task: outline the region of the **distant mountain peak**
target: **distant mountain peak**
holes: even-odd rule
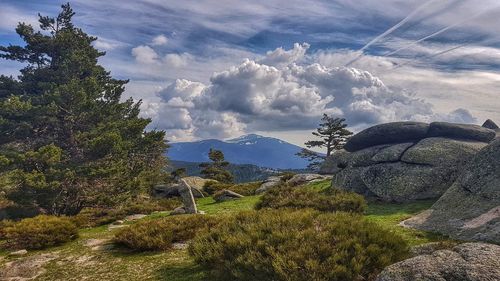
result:
[[[266,138],[266,137],[256,134],[248,134],[240,136],[239,137],[227,140],[225,141],[228,143],[234,143],[247,142],[251,142],[256,140],[257,139]]]

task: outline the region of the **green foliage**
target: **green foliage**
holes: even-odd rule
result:
[[[233,175],[226,169],[230,162],[225,161],[223,152],[218,150],[210,149],[208,154],[209,158],[212,162],[208,163],[204,163],[200,164],[201,169],[202,167],[201,173],[205,178],[212,179],[224,183],[232,183],[234,179]]]
[[[203,232],[204,230],[213,228],[218,224],[219,220],[215,217],[204,215],[184,215],[180,216],[173,216],[157,219],[147,220],[141,221],[119,231],[115,236],[114,241],[131,249],[140,251],[157,250],[166,250],[171,248],[173,243],[185,242],[193,238],[198,234]]]
[[[26,63],[18,80],[0,75],[0,193],[4,192],[7,199],[23,206],[35,206],[45,213],[74,215],[85,207],[110,207],[146,191],[165,177],[163,170],[165,162],[164,153],[166,146],[163,132],[144,130],[151,120],[139,117],[140,102],[136,103],[131,99],[122,102],[122,94],[127,81],[114,79],[97,61],[104,54],[93,47],[94,38],[72,24],[73,12],[69,4],[64,4],[60,14],[55,18],[39,16],[41,31],[37,31],[30,25],[21,22],[15,30],[26,43],[21,46],[0,46],[0,58]]]
[[[324,192],[318,192],[314,190],[300,187],[279,186],[268,191],[261,197],[261,201],[257,204],[256,209],[270,208],[277,209],[286,208],[299,209],[310,208],[325,212],[333,212],[340,211],[344,212],[363,213],[367,206],[366,202],[362,196],[355,193],[349,192],[338,191],[326,193]]]
[[[23,249],[40,249],[49,247],[59,245],[77,238],[78,234],[78,228],[71,222],[70,218],[42,215],[36,217],[24,219],[8,226],[4,229],[4,235],[8,246],[12,248]]]
[[[330,156],[334,150],[342,149],[348,139],[353,133],[347,129],[347,124],[343,123],[347,120],[343,118],[336,118],[323,114],[322,121],[316,131],[311,133],[321,140],[317,140],[307,141],[305,144],[307,148],[326,148],[326,157]],[[320,164],[324,161],[325,157],[309,149],[302,149],[297,155],[310,161],[309,168],[314,170],[318,169]]]
[[[259,182],[253,182],[237,184],[230,184],[217,182],[213,181],[208,181],[210,182],[205,183],[203,190],[210,195],[214,194],[218,191],[220,191],[226,189],[238,193],[242,195],[247,196],[255,195],[255,191],[259,188],[262,183],[263,182],[257,181]]]
[[[402,239],[372,223],[365,221],[362,217],[346,213],[321,213],[310,210],[293,211],[289,210],[268,210],[243,212],[230,219],[220,223],[218,227],[197,236],[190,245],[189,250],[195,261],[212,272],[214,280],[285,280],[290,281],[313,280],[321,281],[325,280],[370,280],[385,267],[406,257],[408,252],[408,247]]]
[[[124,218],[129,215],[138,214],[150,214],[157,211],[165,211],[172,210],[182,204],[178,198],[172,198],[168,199],[140,200],[131,201],[120,207],[111,209],[97,208],[84,208],[78,215],[70,217],[75,224],[80,227],[95,227],[111,223]]]

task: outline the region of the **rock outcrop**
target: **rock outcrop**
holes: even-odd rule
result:
[[[388,267],[377,277],[376,281],[412,281],[416,280],[423,281],[449,280],[460,281],[495,281],[500,280],[500,246],[491,244],[475,243],[466,243],[455,246],[452,250],[439,250],[427,255],[422,255],[399,262]]]
[[[265,192],[273,188],[285,183],[289,186],[297,186],[313,182],[331,179],[331,176],[327,175],[316,174],[310,173],[306,173],[302,174],[297,174],[288,179],[278,176],[273,176],[266,179],[256,191],[256,194],[260,194]]]
[[[442,233],[457,239],[489,241],[500,243],[500,140],[495,140],[474,156],[466,165],[455,182],[437,202],[429,209],[418,215],[403,222],[403,225],[425,230]]]
[[[367,129],[353,136],[345,145],[345,150],[338,151],[325,161],[321,170],[323,174],[333,174],[333,186],[386,201],[402,202],[423,199],[438,198],[450,187],[457,177],[461,169],[476,153],[495,139],[496,134],[494,130],[475,125],[456,124],[440,122],[435,122],[430,124],[415,122],[398,122],[378,125]]]
[[[167,184],[163,184],[157,185],[153,188],[153,196],[160,198],[165,198],[180,197],[179,187],[179,183],[171,183]],[[204,196],[202,191],[205,183],[213,180],[204,179],[200,177],[193,176],[189,177],[182,178],[191,188],[194,198],[203,198]]]
[[[214,200],[217,202],[221,202],[243,198],[244,196],[235,192],[225,189],[224,189],[214,195]]]

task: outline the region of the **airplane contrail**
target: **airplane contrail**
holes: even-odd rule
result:
[[[422,38],[412,42],[400,48],[385,54],[382,56],[385,57],[390,56],[395,54],[401,51],[409,48],[421,42],[436,36],[448,30],[465,23],[481,15],[492,11],[499,7],[498,6],[494,9],[490,9],[477,13],[474,15],[461,21],[455,23],[451,25],[445,27],[433,33]]]
[[[426,7],[432,3],[436,1],[437,0],[429,0],[418,7],[412,12],[399,22],[398,23],[387,30],[373,39],[361,48],[361,49],[357,51],[362,53],[360,54],[359,54],[352,60],[348,62],[345,66],[348,66],[358,60],[361,56],[363,51],[368,48],[372,45],[393,32],[411,19],[422,10]]]
[[[468,45],[472,43],[470,42],[469,42],[456,46],[447,49],[433,54],[428,56],[424,56],[417,59],[419,59],[428,60],[435,57],[439,56],[463,47]],[[411,63],[409,60],[408,62],[407,62],[400,64],[399,64],[390,70],[388,71],[393,71],[395,70]]]

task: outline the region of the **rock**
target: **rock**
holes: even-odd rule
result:
[[[171,184],[157,185],[153,188],[153,195],[154,197],[165,198],[180,197],[180,193],[179,191],[180,185],[177,183],[169,183]],[[192,192],[194,197],[197,198],[203,198],[204,196],[203,192],[199,189],[195,187],[191,187]],[[186,178],[182,178],[187,182],[185,183],[194,182],[198,184],[201,182],[197,182],[196,179],[189,179],[192,177],[188,177]]]
[[[184,208],[187,214],[196,214],[197,212],[197,208],[191,188],[186,182],[184,179],[180,179],[179,182],[179,187],[178,189],[183,202]]]
[[[171,213],[170,211],[170,215],[177,215],[186,214],[186,210],[185,210],[184,206],[182,206],[175,208]]]
[[[466,165],[455,182],[437,202],[428,210],[403,222],[405,226],[441,233],[457,239],[488,241],[500,243],[500,140],[495,140],[474,156]]]
[[[127,221],[132,221],[139,220],[147,216],[148,215],[142,214],[133,214],[135,215],[130,215],[125,217],[124,220]]]
[[[487,128],[476,125],[464,124],[459,124],[443,122],[434,122],[429,125],[428,137],[442,137],[462,139],[473,140],[484,142],[489,142],[493,140],[496,135],[495,131]]]
[[[335,153],[326,160],[322,168],[322,173],[333,175],[332,185],[340,189],[351,191],[386,201],[403,202],[424,199],[439,198],[454,182],[464,165],[488,143],[476,139],[489,139],[492,131],[478,126],[435,122],[427,126],[423,123],[407,122],[398,122],[379,125],[367,129],[352,137],[355,151],[341,150]],[[448,135],[433,137],[429,136],[432,124],[435,135]],[[387,140],[382,139],[383,133],[387,133]]]
[[[498,125],[491,120],[492,119],[487,119],[482,125],[482,127],[495,130],[500,128],[498,126]]]
[[[412,281],[416,280],[423,281],[449,280],[460,281],[496,281],[500,280],[500,246],[491,244],[475,243],[466,243],[455,246],[452,250],[439,250],[427,255],[422,255],[399,262],[390,266],[383,270],[376,280],[379,281]]]
[[[29,252],[25,249],[21,249],[23,250],[20,250],[12,252],[9,253],[10,256],[20,256],[25,255]]]
[[[353,152],[365,148],[377,145],[386,144],[410,142],[414,142],[426,137],[429,125],[425,123],[415,122],[394,122],[392,123],[387,123],[374,126],[364,130],[351,137],[344,147],[345,151]]]
[[[244,196],[235,192],[225,189],[223,189],[214,196],[214,200],[217,202],[221,202],[231,200],[242,198],[244,197]]]
[[[263,193],[272,188],[280,184],[281,182],[281,177],[277,176],[272,176],[268,178],[267,178],[256,191],[256,192],[254,193],[259,194]]]
[[[185,177],[183,178],[186,182],[188,184],[192,187],[190,188],[195,188],[201,191],[204,187],[207,182],[213,182],[216,180],[202,178],[197,176],[188,176],[190,177]]]
[[[287,181],[287,183],[291,186],[296,186],[304,184],[311,182],[319,181],[327,179],[330,179],[331,177],[323,175],[317,174],[312,174],[308,173],[310,174],[297,174]]]

